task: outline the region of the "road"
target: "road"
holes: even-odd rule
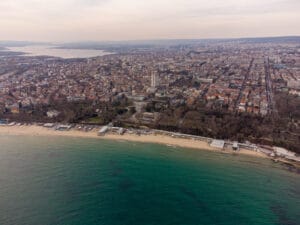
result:
[[[239,105],[243,95],[243,92],[245,89],[248,78],[252,68],[254,60],[254,58],[252,58],[250,62],[249,66],[245,74],[241,89],[240,90],[239,95],[235,103],[235,108],[238,110]]]
[[[275,104],[273,94],[272,85],[272,81],[270,73],[270,68],[269,57],[264,61],[265,67],[265,77],[266,89],[268,105],[268,112],[270,115],[273,111],[275,107]]]

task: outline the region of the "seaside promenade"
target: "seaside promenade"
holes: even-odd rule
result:
[[[150,129],[139,129],[116,127],[111,126],[113,125],[101,126],[92,125],[72,124],[37,123],[31,124],[26,124],[11,122],[12,123],[0,124],[0,135],[19,135],[42,136],[65,136],[72,137],[95,138],[114,140],[135,141],[133,142],[151,143],[164,144],[169,146],[198,149],[202,150],[217,151],[225,153],[252,155],[250,156],[269,158],[275,161],[280,161],[286,163],[291,163],[300,167],[300,157],[295,153],[279,147],[264,146],[260,146],[249,142],[243,143],[234,142],[229,140],[218,140],[210,138],[166,131]]]

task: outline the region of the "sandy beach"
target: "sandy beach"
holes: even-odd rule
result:
[[[211,147],[207,142],[196,140],[177,138],[161,135],[138,135],[125,133],[124,135],[112,134],[107,134],[104,136],[98,136],[96,131],[90,131],[88,132],[72,129],[68,131],[58,131],[40,126],[31,125],[29,126],[0,126],[0,135],[12,135],[19,136],[17,135],[34,136],[62,136],[71,137],[90,138],[94,138],[112,140],[119,140],[136,142],[147,143],[154,143],[177,147],[197,149],[199,150],[216,151],[224,153],[233,154],[242,154],[254,156],[259,157],[270,158],[262,153],[252,151],[244,149],[240,149],[240,151],[236,152],[231,151],[227,150],[226,151]]]

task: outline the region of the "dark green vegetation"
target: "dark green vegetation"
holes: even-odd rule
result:
[[[175,131],[197,135],[206,136],[217,138],[237,140],[241,142],[248,140],[255,143],[280,146],[293,150],[300,153],[300,98],[298,97],[285,94],[279,94],[275,96],[278,108],[278,112],[264,117],[262,116],[244,113],[233,113],[221,107],[212,107],[208,109],[199,104],[188,107],[186,105],[178,107],[169,108],[163,111],[162,115],[156,126],[157,128],[166,130]]]
[[[151,113],[157,113],[159,116],[149,123],[142,120],[142,113],[136,113],[132,101],[128,100],[125,96],[116,96],[111,99],[111,102],[101,102],[89,101],[79,102],[53,101],[48,105],[39,105],[24,109],[18,114],[2,113],[2,116],[14,120],[25,122],[53,122],[57,121],[62,122],[103,125],[113,121],[116,126],[135,127],[146,126],[152,128],[217,138],[236,140],[242,142],[247,140],[252,142],[261,144],[281,146],[300,153],[300,97],[290,95],[283,93],[279,93],[275,95],[276,101],[277,112],[267,116],[262,116],[245,113],[236,113],[228,111],[226,105],[213,104],[208,108],[206,103],[200,101],[192,105],[187,105],[186,103],[172,104],[167,100],[153,101],[150,100],[144,110]],[[62,113],[56,118],[50,119],[46,117],[46,112],[50,109],[55,109]]]

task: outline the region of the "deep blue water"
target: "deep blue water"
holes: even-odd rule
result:
[[[300,225],[300,175],[289,171],[283,166],[266,159],[254,158],[247,156],[238,156],[188,149],[174,148],[161,145],[108,141],[93,139],[0,136],[0,225],[93,225],[97,224],[110,225],[196,225],[200,224],[207,225]]]

